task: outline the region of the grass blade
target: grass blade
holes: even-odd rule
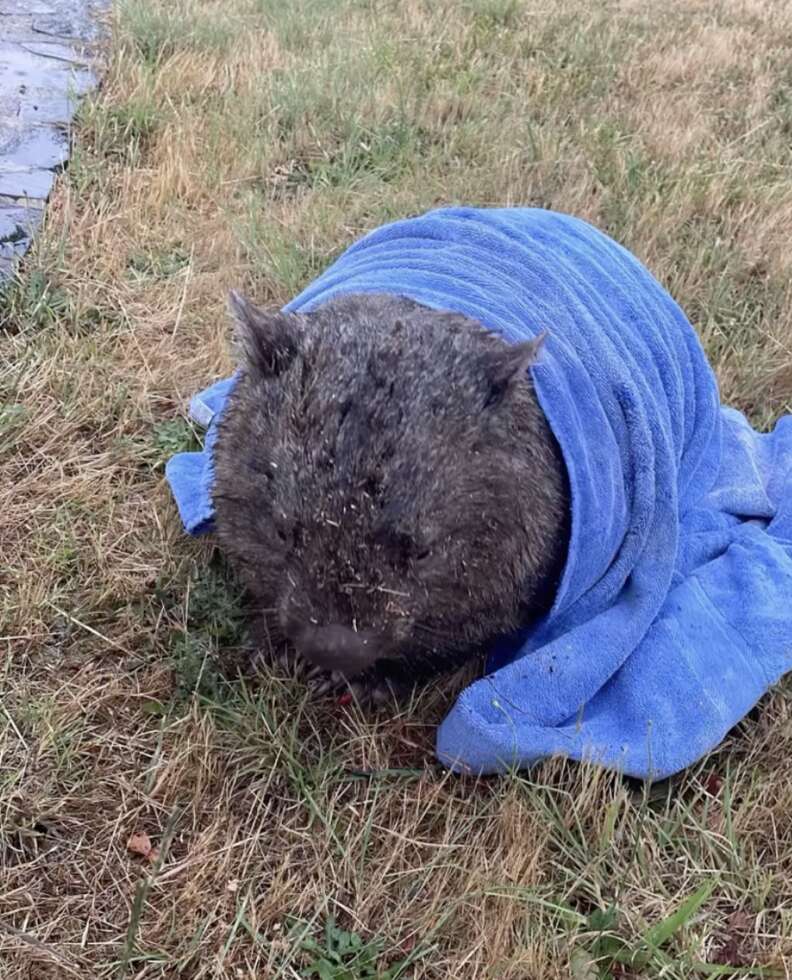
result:
[[[717,882],[713,880],[705,883],[680,905],[678,909],[659,923],[651,928],[644,934],[643,943],[652,950],[662,946],[691,919],[710,896]]]

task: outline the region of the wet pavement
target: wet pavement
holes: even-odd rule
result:
[[[43,207],[58,171],[66,164],[69,151],[69,127],[80,96],[96,85],[96,77],[90,66],[89,47],[99,36],[99,15],[109,7],[109,0],[0,0],[0,279],[8,275],[18,257],[24,253],[41,221]]]

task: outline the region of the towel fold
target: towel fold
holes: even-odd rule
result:
[[[601,764],[634,776],[657,780],[684,768],[712,749],[792,665],[792,416],[782,417],[771,434],[756,433],[741,413],[721,406],[715,379],[695,332],[674,300],[629,252],[582,220],[545,210],[447,208],[381,227],[354,244],[284,309],[305,312],[344,292],[391,292],[472,317],[513,343],[548,330],[542,359],[532,370],[539,400],[562,451],[570,476],[572,515],[569,555],[553,608],[538,625],[499,642],[489,657],[487,675],[465,689],[437,732],[439,759],[454,769],[486,773],[527,765],[556,753]],[[211,454],[218,415],[234,381],[231,377],[199,395],[209,427],[204,452],[173,456],[165,470],[187,531],[197,534],[212,529]]]

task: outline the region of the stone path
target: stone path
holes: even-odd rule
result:
[[[87,45],[98,37],[97,15],[108,7],[108,0],[0,0],[0,280],[8,275],[18,257],[26,251],[41,220],[42,210],[58,170],[64,166],[69,153],[69,127],[78,98],[97,83],[87,53]]]

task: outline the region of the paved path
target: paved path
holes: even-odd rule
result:
[[[67,160],[69,148],[69,127],[79,96],[94,86],[97,81],[90,67],[85,45],[98,37],[97,14],[108,6],[108,0],[0,0],[0,280],[7,275],[19,255],[24,254],[41,219],[42,209],[57,173]]]

